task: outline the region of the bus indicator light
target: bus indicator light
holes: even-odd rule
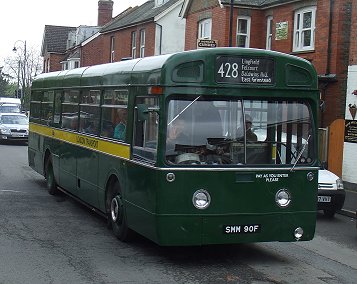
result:
[[[148,89],[148,94],[153,95],[159,95],[163,94],[163,88],[160,86],[150,86]]]

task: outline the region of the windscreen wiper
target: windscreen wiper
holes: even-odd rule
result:
[[[299,153],[293,166],[290,171],[291,172],[293,171],[300,158],[306,147],[311,136],[311,134],[309,134],[309,135],[303,146],[303,147]]]
[[[199,96],[196,98],[190,103],[180,112],[167,124],[168,126],[174,122],[183,112],[191,106],[194,102],[198,100],[201,96]]]

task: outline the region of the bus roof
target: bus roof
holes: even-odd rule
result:
[[[183,85],[233,86],[229,83],[222,84],[216,80],[215,75],[216,58],[220,56],[249,58],[258,59],[270,59],[274,61],[274,83],[270,86],[258,84],[245,84],[245,86],[258,88],[262,87],[287,88],[294,88],[298,87],[317,90],[318,85],[316,72],[312,64],[307,60],[294,56],[278,52],[258,49],[246,48],[212,48],[187,51],[172,54],[155,56],[98,65],[57,72],[44,73],[36,77],[32,84],[32,89],[51,88],[82,87],[125,86],[132,85]],[[282,70],[277,74],[277,70]]]

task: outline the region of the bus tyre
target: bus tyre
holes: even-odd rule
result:
[[[127,225],[126,217],[125,213],[125,209],[121,192],[118,181],[115,181],[114,185],[110,195],[110,199],[108,217],[109,222],[115,236],[120,240],[124,242],[128,241],[130,238],[130,230]]]
[[[46,184],[49,194],[54,195],[58,193],[57,185],[55,180],[52,163],[50,159],[48,159],[46,165]]]

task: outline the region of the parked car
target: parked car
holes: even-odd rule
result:
[[[28,141],[29,123],[29,119],[25,114],[17,113],[0,113],[0,141],[21,141],[25,142]]]
[[[343,182],[338,176],[331,172],[325,169],[320,169],[318,175],[318,210],[323,210],[325,216],[332,218],[338,210],[342,209],[345,199],[346,194],[344,189]]]

